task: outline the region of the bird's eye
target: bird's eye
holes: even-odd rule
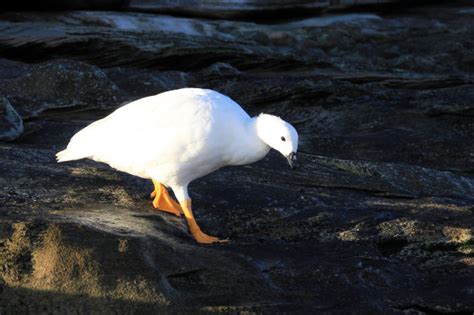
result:
[[[282,141],[286,141],[286,139],[283,135],[281,138]]]

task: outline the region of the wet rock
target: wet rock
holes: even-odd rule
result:
[[[0,54],[12,58],[29,61],[40,61],[53,57],[67,57],[78,59],[104,67],[121,66],[144,67],[163,70],[180,70],[199,69],[217,62],[226,62],[239,69],[257,67],[264,69],[276,69],[314,64],[329,67],[329,62],[326,56],[319,51],[297,51],[268,46],[260,42],[265,36],[260,27],[254,23],[227,21],[222,23],[214,21],[135,13],[122,13],[81,11],[58,15],[25,13],[5,14],[0,17],[0,42],[5,49],[0,48]]]
[[[233,77],[238,76],[241,72],[230,64],[218,62],[202,70],[199,74],[207,78],[212,78]]]
[[[0,16],[0,56],[36,63],[51,58],[74,58],[103,67],[123,66],[174,71],[199,70],[219,62],[224,62],[239,70],[276,71],[306,71],[379,72],[383,69],[389,73],[468,75],[471,68],[471,52],[469,39],[473,37],[472,29],[463,26],[471,20],[469,15],[459,13],[455,8],[441,11],[428,8],[421,14],[412,9],[417,18],[392,18],[388,13],[384,16],[358,13],[306,18],[272,24],[259,24],[242,21],[221,21],[185,18],[139,13],[79,11],[61,14],[5,13]],[[442,44],[438,40],[439,34],[450,34]],[[406,40],[412,36],[417,36],[417,41]],[[419,47],[433,47],[429,51]]]
[[[282,16],[286,18],[293,16],[307,15],[311,13],[318,13],[325,9],[337,9],[370,4],[370,5],[383,4],[397,2],[392,0],[314,0],[285,0],[281,1],[269,0],[225,1],[201,0],[196,1],[186,0],[175,0],[163,2],[156,0],[132,0],[130,4],[130,9],[151,12],[156,12],[183,15],[202,17],[225,18],[265,18],[278,16]]]
[[[14,13],[0,14],[0,55],[18,60],[0,59],[0,79],[18,101],[13,106],[27,115],[25,132],[18,141],[0,144],[0,313],[24,312],[101,313],[201,312],[309,313],[322,312],[350,313],[356,309],[366,313],[472,313],[474,298],[472,290],[474,217],[473,83],[470,62],[473,15],[465,5],[457,3],[381,14],[361,13],[316,16],[275,23],[196,19],[122,12]],[[191,190],[196,217],[205,232],[232,239],[228,245],[198,246],[189,235],[184,220],[154,210],[148,197],[153,185],[149,181],[112,170],[106,165],[85,160],[57,165],[54,156],[77,130],[106,115],[122,97],[128,100],[186,86],[213,88],[233,97],[252,115],[268,111],[293,123],[300,133],[297,169],[290,170],[284,158],[272,151],[263,161],[247,166],[225,168],[192,183]],[[149,135],[150,146],[157,135]]]
[[[267,16],[272,14],[285,12],[287,13],[296,13],[310,10],[311,11],[321,10],[329,5],[329,1],[325,0],[299,0],[295,1],[291,0],[280,1],[270,0],[252,0],[243,2],[241,1],[217,1],[201,0],[197,2],[184,0],[163,2],[152,0],[133,0],[130,4],[130,9],[153,12],[157,12],[205,17],[231,18],[236,17],[246,17]]]
[[[64,60],[58,60],[37,65],[31,68],[30,72],[3,85],[0,89],[9,99],[23,118],[28,118],[33,117],[47,110],[70,108],[96,108],[103,109],[115,107],[126,99],[125,95],[116,87],[100,69],[83,63]]]
[[[138,98],[157,94],[165,91],[182,88],[194,85],[194,79],[192,75],[186,72],[174,71],[150,71],[146,70],[130,69],[118,67],[116,68],[107,69],[106,72],[109,79],[122,91],[134,98]]]
[[[28,73],[30,67],[26,64],[20,62],[16,62],[12,60],[6,59],[0,59],[0,67],[1,71],[0,82],[2,84],[12,79],[20,77]]]
[[[6,97],[0,96],[0,140],[7,141],[11,141],[16,139],[20,137],[23,131],[23,123],[22,119],[10,103]]]
[[[1,3],[0,8],[8,10],[23,10],[27,11],[36,10],[82,10],[89,9],[93,10],[102,9],[122,9],[129,4],[130,0],[86,0],[77,0],[65,2],[64,1],[52,0],[41,1],[40,3],[33,3],[23,0],[18,1],[5,1]]]

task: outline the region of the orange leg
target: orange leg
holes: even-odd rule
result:
[[[191,233],[197,242],[203,244],[209,244],[218,242],[222,243],[224,242],[228,242],[228,240],[222,240],[216,237],[213,237],[203,233],[197,224],[192,212],[191,205],[191,200],[189,199],[181,203],[181,207],[187,220],[189,229]]]
[[[154,208],[162,211],[167,212],[174,214],[179,217],[181,216],[181,207],[177,202],[172,199],[164,185],[154,180],[153,181],[155,189],[151,194],[151,198],[154,198],[153,203]]]

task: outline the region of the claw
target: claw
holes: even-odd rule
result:
[[[188,224],[189,230],[193,236],[196,241],[201,244],[224,243],[230,242],[226,239],[221,239],[208,235],[201,231],[193,215],[191,207],[191,200],[189,199],[181,203],[181,208],[187,220]]]
[[[227,239],[220,239],[217,237],[210,236],[206,234],[199,230],[197,231],[192,232],[192,233],[193,236],[198,243],[204,244],[221,243],[226,243],[230,241]]]

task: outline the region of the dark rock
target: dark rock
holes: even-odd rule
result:
[[[131,0],[71,0],[67,1],[55,0],[44,0],[40,2],[33,2],[22,0],[17,1],[4,1],[0,4],[0,8],[6,10],[24,11],[39,10],[84,10],[91,9],[89,10],[106,9],[122,9],[128,6]]]
[[[190,74],[178,71],[146,71],[135,69],[121,68],[119,67],[106,70],[107,76],[116,84],[118,88],[134,98],[138,98],[157,94],[165,91],[182,88],[189,86],[193,86],[194,79]]]
[[[267,27],[262,28],[254,23],[226,21],[222,23],[214,21],[182,18],[147,14],[131,13],[93,12],[82,11],[63,14],[38,14],[26,13],[4,14],[0,16],[0,55],[31,62],[43,61],[49,58],[68,57],[90,62],[102,67],[125,66],[144,67],[165,70],[186,70],[203,68],[217,62],[225,62],[239,69],[257,67],[264,69],[278,69],[311,65],[331,66],[326,56],[319,51],[304,51],[268,46],[266,42]]]
[[[233,77],[238,76],[241,72],[230,64],[218,62],[200,71],[200,75],[211,79],[218,78],[220,79],[224,77]]]
[[[380,14],[356,13],[280,21],[274,23],[192,19],[124,12],[10,13],[0,15],[0,55],[18,60],[0,59],[2,92],[25,117],[25,133],[15,142],[0,144],[0,313],[159,313],[163,312],[346,313],[439,313],[470,314],[474,309],[473,283],[474,169],[473,79],[470,60],[473,34],[472,8],[460,2]],[[80,128],[106,115],[121,102],[185,86],[213,88],[231,96],[252,114],[271,112],[293,123],[301,134],[297,169],[290,170],[284,158],[274,152],[257,164],[223,169],[193,182],[190,189],[197,218],[205,232],[232,239],[228,245],[198,246],[189,235],[184,220],[153,210],[148,195],[152,187],[151,182],[115,171],[102,164],[86,161],[57,164],[54,156]],[[160,135],[149,135],[150,146]]]
[[[268,0],[232,1],[223,1],[201,0],[197,1],[181,0],[174,0],[165,2],[153,0],[132,0],[130,4],[130,9],[151,12],[155,12],[203,17],[225,18],[246,17],[266,17],[285,13],[295,15],[300,14],[305,11],[316,12],[329,6],[329,0],[286,0],[282,1]]]
[[[20,62],[16,62],[11,60],[5,59],[0,59],[0,70],[1,68],[0,84],[5,84],[3,83],[7,82],[12,79],[23,76],[23,75],[27,74],[30,69],[29,65]]]
[[[470,39],[474,36],[472,28],[464,27],[465,23],[470,23],[470,17],[453,8],[440,11],[435,16],[436,9],[427,9],[415,18],[406,17],[398,18],[363,13],[315,17],[272,24],[261,24],[239,21],[222,21],[182,18],[159,15],[117,12],[93,12],[85,11],[56,14],[8,13],[0,14],[0,56],[31,62],[43,61],[52,58],[69,58],[78,59],[102,67],[125,66],[165,70],[198,70],[219,62],[226,63],[239,70],[278,71],[304,71],[377,72],[423,74],[449,74],[458,76],[470,74]],[[439,34],[446,34],[445,42],[439,43]],[[406,39],[416,35],[416,42]]]
[[[243,1],[227,0],[173,0],[169,1],[149,0],[132,0],[130,4],[130,9],[148,12],[154,12],[201,17],[224,18],[260,18],[281,17],[288,18],[294,16],[298,16],[319,13],[323,9],[337,9],[370,4],[384,4],[398,2],[393,0],[282,0],[249,0]]]
[[[7,141],[11,141],[17,139],[23,132],[23,122],[20,116],[15,110],[10,103],[6,97],[0,96],[0,140]]]
[[[32,68],[28,74],[10,81],[2,86],[0,89],[9,99],[23,118],[28,118],[33,117],[47,110],[70,108],[96,108],[103,109],[115,107],[125,100],[125,96],[108,78],[100,69],[83,63],[64,60],[59,60],[37,65]]]

